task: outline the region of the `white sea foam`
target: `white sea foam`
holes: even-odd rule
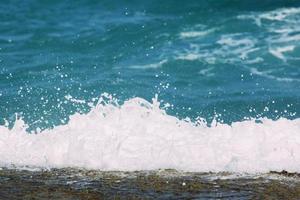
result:
[[[261,14],[259,17],[263,19],[273,20],[277,21],[281,21],[285,19],[290,16],[297,15],[295,14],[300,14],[300,8],[281,8],[283,9],[278,9],[265,13]]]
[[[291,18],[300,14],[300,8],[282,8],[262,13],[257,13],[253,12],[252,14],[248,15],[241,15],[237,16],[237,18],[242,20],[249,19],[253,19],[257,26],[262,26],[263,24],[263,20],[278,21],[287,21]]]
[[[164,64],[168,62],[168,60],[166,59],[164,59],[156,63],[147,64],[143,65],[134,65],[129,67],[129,68],[136,69],[142,69],[157,68],[162,67]]]
[[[220,45],[220,48],[210,49],[205,48],[203,45],[195,43],[190,44],[189,48],[184,49],[182,52],[178,52],[174,59],[194,61],[195,60],[200,60],[205,62],[209,64],[214,64],[218,62],[225,63],[232,63],[241,62],[241,59],[246,59],[250,55],[260,50],[260,49],[255,46],[257,42],[256,38],[249,37],[244,36],[240,34],[226,34],[228,35],[223,35],[215,42]],[[251,59],[254,62],[260,61],[255,57]]]
[[[208,67],[210,68],[206,68],[199,71],[199,75],[200,74],[204,76],[209,77],[214,76],[214,73],[211,71],[215,68],[212,67]]]
[[[243,15],[236,17],[241,20],[249,19],[254,20],[258,27],[264,27],[270,33],[268,37],[264,39],[267,43],[268,46],[272,46],[274,48],[279,44],[279,49],[282,46],[286,46],[293,44],[293,45],[300,40],[299,27],[298,22],[299,20],[300,8],[282,8],[274,10],[263,12],[252,12],[251,14]],[[272,49],[271,52],[273,55],[285,61],[284,55],[277,51]]]
[[[184,49],[184,52],[180,52],[176,53],[179,55],[175,56],[175,59],[183,60],[187,60],[191,61],[196,60],[200,60],[207,57],[207,55],[205,55],[202,53],[200,53],[200,46],[197,44],[190,44],[188,49]]]
[[[250,67],[250,72],[253,74],[263,77],[270,79],[271,79],[281,82],[300,82],[300,79],[291,78],[283,77],[278,77],[271,74],[272,72],[271,70],[265,71],[260,71],[253,67],[251,69]]]
[[[85,100],[81,100],[73,98],[71,95],[66,95],[65,98],[70,101],[75,103],[84,104],[87,102]]]
[[[264,61],[264,59],[260,57],[257,57],[251,60],[248,60],[244,61],[244,63],[249,64],[255,64],[260,63]]]
[[[270,48],[269,51],[272,55],[284,61],[286,61],[286,58],[283,53],[292,51],[296,48],[295,47],[294,45],[288,45],[290,46],[280,47],[274,48]]]
[[[181,60],[187,60],[191,61],[200,59],[203,57],[199,54],[190,52],[191,53],[180,54],[176,57],[174,58]]]
[[[226,36],[222,36],[220,40],[217,41],[218,44],[229,46],[235,47],[238,46],[242,46],[253,47],[254,45],[254,40],[252,39],[247,38],[237,39],[233,37],[236,35],[224,35]]]
[[[115,103],[105,103],[101,100],[88,114],[76,114],[70,117],[68,124],[55,127],[37,134],[29,134],[25,132],[26,126],[22,120],[17,120],[13,128],[9,129],[4,126],[0,126],[0,160],[1,166],[8,166],[12,164],[18,166],[59,167],[80,167],[107,170],[148,170],[162,168],[173,168],[186,171],[222,171],[245,172],[266,172],[272,170],[284,170],[300,172],[300,119],[293,120],[281,119],[274,121],[267,119],[261,119],[261,123],[257,123],[253,120],[233,123],[232,126],[221,124],[209,127],[202,123],[198,126],[169,115],[159,108],[159,104],[155,99],[150,103],[140,98],[132,98],[120,106]]]
[[[189,38],[202,37],[210,34],[211,33],[212,33],[216,30],[214,29],[207,29],[209,30],[195,31],[196,30],[181,32],[180,34],[180,38],[184,39],[185,38]]]

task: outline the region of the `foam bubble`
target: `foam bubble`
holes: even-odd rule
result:
[[[191,122],[180,120],[173,116],[167,115],[164,110],[160,109],[158,101],[154,98],[152,104],[141,98],[134,98],[127,101],[121,106],[113,102],[109,103],[101,100],[89,113],[72,115],[69,122],[65,125],[58,126],[50,130],[45,130],[37,134],[28,134],[24,123],[21,119],[17,120],[13,128],[9,129],[4,126],[0,126],[0,160],[1,166],[15,165],[20,166],[55,167],[82,167],[91,169],[110,170],[149,170],[163,168],[172,168],[187,171],[222,171],[245,172],[266,172],[272,170],[283,170],[300,172],[300,153],[300,124],[300,119],[291,120],[279,118],[276,122],[269,119],[261,119],[261,123],[257,123],[253,120],[233,123],[233,125],[219,124],[209,127],[201,121],[197,126]]]

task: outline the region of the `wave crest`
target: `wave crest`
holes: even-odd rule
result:
[[[20,166],[59,167],[82,167],[91,169],[110,170],[150,170],[162,168],[172,168],[185,171],[201,172],[205,171],[258,172],[266,172],[272,170],[283,170],[300,172],[300,154],[296,153],[300,151],[300,119],[290,120],[281,118],[275,121],[264,118],[258,123],[254,120],[236,122],[231,125],[217,123],[210,127],[200,120],[196,124],[185,120],[181,120],[168,114],[159,107],[159,103],[155,97],[151,103],[141,98],[133,98],[119,105],[114,100],[106,101],[102,98],[88,114],[73,114],[68,123],[36,134],[27,134],[25,123],[19,118],[12,129],[0,125],[0,166],[7,166],[13,165]]]

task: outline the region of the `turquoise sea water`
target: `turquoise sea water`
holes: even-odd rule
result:
[[[86,102],[96,102],[98,97],[105,92],[113,95],[121,102],[138,96],[149,101],[157,94],[162,106],[166,105],[168,114],[181,118],[189,117],[192,121],[201,116],[209,122],[214,118],[224,123],[242,121],[250,117],[255,118],[265,117],[273,119],[284,118],[295,119],[300,117],[300,1],[225,1],[121,1],[16,1],[0,1],[0,124],[4,125],[6,119],[12,127],[17,115],[22,118],[31,129],[44,129],[67,123],[71,114],[88,112],[90,108]]]

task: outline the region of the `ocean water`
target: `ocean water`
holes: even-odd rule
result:
[[[79,167],[104,170],[150,170],[171,168],[187,171],[201,171],[262,172],[287,170],[300,173],[300,57],[300,2],[283,0],[269,1],[187,1],[183,2],[167,1],[38,1],[34,0],[22,1],[0,1],[0,166],[60,167]]]

